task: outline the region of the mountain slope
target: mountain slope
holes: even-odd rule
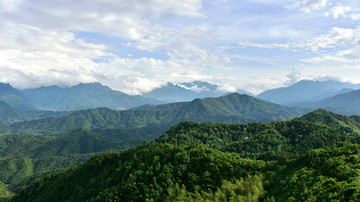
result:
[[[302,120],[311,121],[311,122],[323,124],[334,128],[337,128],[344,132],[351,133],[355,132],[360,134],[360,116],[348,116],[332,113],[334,112],[323,110],[325,109],[319,109],[305,115],[301,117],[295,119]]]
[[[29,111],[35,111],[40,109],[40,107],[33,103],[23,94],[18,90],[12,87],[10,84],[0,83],[0,100],[5,102],[11,106],[12,107],[18,110]]]
[[[292,120],[283,122],[274,122],[266,124],[262,123],[236,124],[206,123],[186,122],[182,122],[173,127],[154,141],[161,143],[168,143],[177,145],[186,144],[203,144],[209,147],[225,152],[233,152],[238,153],[241,157],[246,158],[262,160],[276,160],[285,154],[289,155],[302,154],[312,149],[320,148],[338,144],[344,141],[355,143],[360,143],[360,133],[345,133],[338,129],[320,124],[299,120]]]
[[[257,98],[280,104],[288,104],[301,102],[308,101],[313,101],[322,99],[336,95],[340,93],[348,92],[360,88],[360,85],[353,84],[344,82],[330,81],[332,80],[322,82],[318,81],[302,80],[288,87],[284,87],[270,90],[264,92],[256,96]]]
[[[5,102],[4,101],[0,101],[0,122],[1,122],[5,124],[11,124],[11,123],[24,121],[48,117],[52,117],[61,116],[67,114],[67,112],[62,112],[42,111],[23,111],[17,110],[13,108]],[[3,133],[4,129],[3,131],[3,126],[1,126],[1,130]]]
[[[105,108],[99,108],[74,112],[63,117],[55,118],[49,118],[19,123],[15,123],[11,125],[12,132],[17,134],[19,133],[52,135],[78,128],[99,129],[113,129],[130,128],[155,127],[159,129],[155,133],[157,137],[163,132],[180,121],[189,120],[205,122],[214,121],[214,122],[235,123],[241,122],[244,123],[256,121],[267,122],[278,120],[287,120],[303,114],[303,109],[285,107],[267,102],[245,95],[233,94],[224,97],[214,98],[196,99],[190,102],[176,103],[155,106],[145,110],[134,110],[116,111]]]
[[[318,110],[307,114],[298,119],[283,122],[235,124],[183,122],[175,126],[156,140],[150,143],[145,143],[120,153],[105,153],[94,156],[86,162],[61,173],[48,176],[36,182],[23,190],[11,200],[16,201],[142,201],[146,199],[157,201],[227,201],[236,199],[240,201],[309,201],[313,200],[330,201],[360,201],[360,185],[358,180],[360,176],[360,146],[356,144],[352,145],[347,142],[360,142],[359,133],[351,131],[342,130],[338,123],[347,123],[350,128],[356,127],[356,117],[347,117],[322,110]]]
[[[95,133],[82,129],[77,129],[61,135],[54,137],[40,136],[24,135],[26,136],[16,135],[6,135],[0,136],[0,158],[15,158],[26,157],[35,158],[55,156],[55,155],[62,156],[73,154],[81,154],[101,152],[106,151],[111,149],[118,150],[124,150],[128,148],[122,145],[121,142],[106,138]]]
[[[295,106],[311,108],[322,108],[327,109],[333,111],[337,113],[346,114],[355,114],[360,115],[360,90],[354,90],[349,92],[336,95],[332,97],[326,98],[318,101],[310,102],[296,103],[291,106]]]
[[[137,95],[137,96],[128,95],[124,93],[110,89],[110,88],[99,83],[89,83],[85,84],[80,84],[75,86],[69,87],[62,87],[56,86],[42,87],[34,89],[26,89],[21,91],[34,102],[46,109],[60,111],[72,111],[84,109],[102,107],[106,107],[116,109],[130,108],[146,104],[158,104],[162,103],[154,99],[145,98],[141,96]]]
[[[14,192],[16,192],[40,178],[51,173],[59,172],[83,162],[95,153],[103,152],[111,150],[114,151],[124,150],[133,146],[126,142],[115,141],[115,140],[106,138],[86,130],[75,130],[56,137],[36,136],[4,135],[0,137],[0,181],[6,184],[7,190]]]
[[[222,185],[224,179],[230,180],[235,176],[238,178],[248,176],[248,170],[255,174],[265,165],[262,161],[257,162],[244,159],[239,159],[235,154],[227,154],[198,145],[184,146],[179,147],[175,146],[155,144],[146,144],[130,150],[120,153],[98,155],[92,158],[84,164],[60,174],[50,176],[40,181],[21,192],[13,201],[20,201],[24,200],[35,201],[108,201],[112,200],[121,201],[143,201],[147,199],[152,199],[155,201],[164,201],[168,195],[168,191],[176,190],[176,183],[181,183],[191,191],[194,191],[194,189],[208,191],[208,189],[214,190]]]
[[[358,201],[360,197],[360,186],[358,180],[360,176],[358,171],[360,163],[360,145],[341,145],[337,147],[313,150],[295,159],[266,162],[239,158],[237,154],[224,153],[217,150],[207,148],[203,145],[188,145],[174,146],[166,144],[153,144],[145,144],[121,153],[103,154],[95,156],[86,162],[65,172],[49,176],[38,181],[22,191],[11,200],[16,201],[142,201],[146,200],[161,201],[227,201],[237,199],[241,201],[311,201],[315,200],[326,201]]]

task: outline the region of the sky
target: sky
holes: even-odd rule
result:
[[[240,89],[257,94],[265,90],[290,85],[302,79],[321,80],[334,80],[360,83],[360,1],[356,0],[178,0],[38,0],[0,0],[0,82],[9,83],[19,89],[53,85],[70,86],[80,83],[99,82],[112,88],[130,94],[140,94],[161,86],[168,82],[177,83],[199,80],[219,85],[222,90],[233,91]]]

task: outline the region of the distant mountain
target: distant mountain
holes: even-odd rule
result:
[[[293,106],[304,107],[316,109],[317,108],[322,108],[338,113],[350,115],[355,114],[360,115],[360,90],[354,90],[349,92],[336,95],[332,97],[327,98],[317,101],[311,102],[307,102],[295,103],[291,105]]]
[[[39,110],[41,108],[40,107],[30,101],[23,93],[16,89],[11,86],[10,84],[6,83],[0,83],[0,100],[3,101],[4,101],[12,107],[18,110],[31,111]]]
[[[42,87],[34,89],[26,89],[21,92],[23,93],[35,103],[46,109],[50,110],[61,111],[72,111],[91,108],[106,107],[119,110],[126,109],[146,104],[160,104],[161,102],[157,100],[143,97],[138,95],[130,95],[117,91],[110,89],[110,88],[99,83],[87,83],[69,87],[62,87],[56,86]]]
[[[78,128],[99,129],[144,128],[148,127],[151,132],[151,136],[155,134],[158,136],[167,129],[181,121],[190,120],[204,122],[243,123],[256,121],[265,122],[287,120],[304,114],[307,110],[296,108],[285,107],[260,100],[247,95],[240,95],[236,93],[230,95],[217,98],[212,98],[196,99],[190,102],[186,102],[174,103],[156,106],[143,110],[134,110],[116,111],[105,108],[101,108],[77,111],[62,117],[56,118],[50,118],[11,124],[12,133],[52,135]]]
[[[43,118],[48,117],[53,117],[62,116],[68,113],[69,112],[63,112],[43,111],[23,111],[17,110],[12,107],[5,102],[4,101],[0,101],[0,122],[6,124],[11,124],[15,122],[18,122],[31,120]],[[3,128],[2,125],[0,128]]]
[[[144,96],[164,101],[169,103],[172,102],[177,102],[190,101],[197,98],[213,97],[217,97],[222,96],[228,92],[220,90],[219,86],[211,84],[207,82],[196,81],[189,83],[181,83],[177,84],[169,83],[159,88],[153,90],[147,93],[143,94]],[[237,91],[242,94],[252,95],[251,93],[241,90]]]
[[[344,82],[333,81],[331,80],[322,82],[318,81],[303,80],[291,85],[293,86],[279,88],[266,91],[256,96],[256,98],[262,99],[268,101],[279,104],[287,105],[288,104],[301,102],[308,101],[314,101],[322,99],[336,95],[342,93],[349,92],[355,89],[360,89],[360,84],[355,84]]]

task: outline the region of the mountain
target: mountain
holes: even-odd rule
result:
[[[5,102],[4,101],[0,101],[0,122],[4,124],[11,124],[15,122],[18,122],[31,120],[43,118],[47,117],[51,117],[62,116],[68,113],[69,112],[62,112],[42,111],[23,111],[17,110],[13,108]],[[6,126],[1,125],[0,123],[0,131],[6,130]]]
[[[12,87],[10,84],[6,83],[0,83],[0,101],[3,101],[10,105],[12,107],[18,110],[29,111],[35,111],[40,109],[40,107],[33,103],[23,94],[18,90]]]
[[[154,99],[147,98],[137,95],[128,95],[124,93],[110,89],[110,88],[99,83],[89,83],[83,84],[83,83],[75,86],[69,87],[62,87],[56,86],[42,87],[34,89],[26,89],[21,92],[29,98],[30,98],[32,102],[36,103],[42,107],[49,110],[62,111],[73,111],[77,110],[101,107],[106,107],[119,110],[120,109],[125,109],[134,107],[146,104],[160,104],[161,102]]]
[[[360,146],[349,142],[360,143],[360,135],[356,130],[357,116],[348,117],[323,110],[318,110],[289,121],[266,123],[231,124],[211,123],[201,123],[186,121],[178,124],[155,140],[121,152],[102,153],[94,156],[82,164],[62,172],[50,175],[34,183],[17,194],[11,201],[141,201],[145,200],[158,201],[308,201],[317,199],[323,201],[358,201],[360,197],[359,173],[360,157]],[[56,144],[46,144],[45,148],[54,148],[54,151],[64,151],[80,151],[61,144],[56,148]],[[75,136],[75,143],[81,144],[85,142],[70,132],[64,140]],[[60,138],[56,137],[31,136],[42,141]],[[89,133],[97,139],[105,139],[85,130],[76,130],[75,133]],[[18,172],[11,172],[5,176],[18,176],[27,170],[22,169]],[[22,146],[21,141],[12,141],[6,140],[4,149],[8,143]],[[33,156],[36,147],[31,144],[30,151],[24,153]],[[18,162],[12,162],[12,165],[22,165],[27,163],[23,160]],[[7,164],[2,165],[0,160],[2,170],[9,170]],[[0,180],[8,183],[11,178],[7,177]],[[12,194],[5,188],[5,193],[9,198]],[[13,150],[8,150],[7,155],[16,154]],[[47,153],[42,155],[58,153],[51,150]],[[20,138],[27,136],[6,136]],[[354,130],[346,130],[347,126]],[[0,141],[0,147],[5,144]],[[341,127],[346,123],[346,127]],[[60,161],[65,163],[70,161]]]
[[[190,102],[173,103],[169,104],[155,106],[144,110],[134,110],[116,111],[106,108],[101,108],[77,111],[62,117],[37,120],[15,123],[10,126],[14,134],[33,134],[52,135],[62,133],[76,128],[99,129],[122,129],[120,128],[135,129],[148,128],[150,132],[149,136],[158,136],[172,126],[181,121],[190,120],[204,122],[243,123],[258,121],[263,122],[269,122],[277,120],[287,120],[304,114],[307,110],[296,108],[285,107],[260,100],[247,95],[233,94],[217,98],[212,98],[196,99]]]
[[[336,95],[332,97],[327,98],[317,101],[309,102],[295,103],[290,106],[293,106],[304,107],[316,109],[317,108],[322,108],[336,112],[336,113],[347,114],[349,115],[354,114],[360,115],[360,90],[354,90],[349,92]]]
[[[330,80],[322,82],[318,81],[302,80],[288,87],[284,87],[270,90],[263,92],[255,97],[261,99],[268,101],[279,104],[287,105],[288,104],[301,102],[308,101],[313,101],[322,99],[333,96],[338,94],[343,93],[349,92],[355,89],[360,89],[360,84],[353,84],[345,82],[339,82]]]
[[[223,95],[227,93],[227,92],[220,90],[219,86],[211,84],[207,82],[197,81],[189,83],[181,83],[177,84],[169,83],[159,88],[153,90],[147,93],[143,94],[143,96],[152,98],[164,101],[168,103],[173,102],[177,102],[190,101],[197,98],[214,97],[218,97]],[[239,93],[246,94],[253,96],[251,93],[245,91],[239,90]]]

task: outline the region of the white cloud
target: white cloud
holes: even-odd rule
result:
[[[347,18],[348,18],[355,21],[360,20],[360,13],[353,13],[348,15],[347,14]]]
[[[332,61],[333,62],[346,62],[348,63],[353,61],[343,58],[332,55],[323,55],[325,56],[314,57],[312,58],[300,59],[300,61],[310,63],[316,63]]]
[[[80,1],[60,0],[51,1],[37,0],[32,1],[0,0],[0,63],[0,81],[9,82],[18,88],[35,87],[46,85],[74,85],[80,82],[87,82],[100,81],[124,92],[136,94],[148,91],[166,81],[178,82],[208,78],[201,71],[207,65],[219,65],[230,61],[229,58],[217,56],[210,51],[200,47],[204,43],[212,37],[212,28],[209,24],[168,26],[159,24],[158,21],[174,18],[204,18],[201,0],[192,0],[178,1],[174,0],[124,1],[110,1],[104,0],[92,1],[78,0]],[[76,37],[72,30],[88,32],[99,32],[117,37],[127,42],[128,47],[150,52],[159,51],[169,55],[170,59],[162,60],[149,57],[133,58],[135,59],[120,57],[110,52],[111,48],[106,45],[90,43]]]
[[[258,48],[273,49],[280,48],[284,49],[288,49],[290,46],[290,44],[281,44],[277,43],[273,44],[266,44],[254,43],[247,41],[243,42],[239,42],[238,44],[242,47],[251,47]]]
[[[332,48],[342,46],[346,46],[358,41],[358,39],[360,32],[360,28],[356,29],[350,29],[334,27],[330,30],[328,34],[322,35],[321,35],[310,40],[304,46],[310,49],[314,52],[316,52],[320,49],[328,48]]]
[[[322,8],[327,6],[329,1],[330,0],[303,0],[299,1],[290,6],[289,7],[289,8],[294,9],[299,9],[304,12],[307,13],[309,13],[314,10],[318,10]]]
[[[284,83],[286,86],[289,86],[299,81],[300,81],[301,77],[301,73],[297,70],[294,68],[292,68],[290,72],[287,76],[288,80]]]
[[[330,15],[335,19],[339,18],[341,16],[346,16],[344,15],[352,10],[352,8],[348,6],[336,6],[332,8],[329,13],[326,13],[327,16],[331,16]]]

